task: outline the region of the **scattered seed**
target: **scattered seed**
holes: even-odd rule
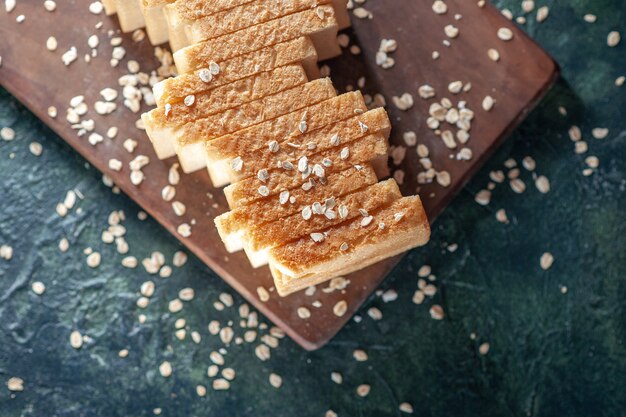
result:
[[[489,352],[490,348],[490,344],[487,342],[483,342],[479,347],[479,353],[484,356],[485,355]]]
[[[503,27],[498,29],[497,34],[498,38],[504,41],[509,41],[514,38],[513,37],[513,32],[508,28]]]
[[[437,0],[433,3],[432,8],[432,10],[437,14],[441,15],[446,13],[447,11],[447,5],[441,0]]]
[[[444,317],[444,311],[442,307],[436,304],[432,306],[431,307],[429,311],[431,318],[432,318],[436,320],[442,320]]]
[[[270,350],[268,346],[263,344],[259,344],[255,349],[255,354],[261,361],[265,361],[269,359],[270,359],[271,353],[270,355]]]
[[[607,45],[610,47],[615,47],[620,43],[621,37],[620,33],[616,31],[612,31],[608,34],[607,39]]]
[[[269,376],[269,381],[271,385],[275,388],[280,388],[282,384],[282,378],[280,375],[273,373],[272,372]]]
[[[489,58],[490,59],[495,62],[497,62],[500,60],[500,56],[499,52],[496,49],[490,48],[487,53]]]
[[[414,408],[413,407],[410,403],[406,402],[404,402],[399,405],[399,409],[400,411],[408,414],[412,414],[414,412]]]
[[[227,380],[222,378],[218,378],[213,381],[212,386],[214,390],[228,390],[230,387],[230,382]]]
[[[340,317],[344,316],[347,310],[347,303],[345,300],[341,300],[335,304],[333,308],[333,312],[336,316]]]
[[[359,362],[363,362],[368,360],[368,356],[366,352],[364,350],[360,349],[357,349],[353,351],[353,356],[355,360]]]
[[[331,379],[334,383],[338,384],[342,384],[343,380],[342,375],[338,372],[332,372],[331,375]]]
[[[358,386],[356,390],[358,396],[359,395],[361,397],[366,397],[369,393],[371,388],[370,385],[366,384],[362,384]]]
[[[450,24],[444,27],[444,33],[450,38],[455,38],[457,37],[459,33],[459,29],[455,26]]]
[[[24,390],[24,382],[22,378],[16,377],[11,377],[7,382],[7,388],[12,392],[20,392]]]
[[[34,293],[38,295],[42,295],[45,291],[46,289],[45,284],[39,281],[36,281],[31,284],[31,288]]]
[[[546,252],[541,255],[540,260],[540,265],[543,270],[548,270],[552,265],[554,261],[554,259],[553,255],[549,252]]]
[[[75,349],[79,349],[82,347],[83,343],[83,338],[81,334],[78,330],[75,330],[71,332],[70,337],[70,345]]]
[[[482,106],[483,110],[487,111],[491,111],[495,104],[495,100],[490,96],[485,96],[485,97],[482,102]]]
[[[297,310],[297,312],[298,316],[302,319],[307,319],[311,317],[311,313],[309,309],[305,307],[299,307]]]

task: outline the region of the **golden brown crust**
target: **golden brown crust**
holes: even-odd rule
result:
[[[233,134],[226,135],[206,143],[206,151],[210,159],[217,160],[232,158],[245,153],[256,151],[265,147],[269,141],[275,140],[280,144],[295,134],[299,133],[298,126],[304,112],[306,111],[308,129],[314,130],[332,123],[346,119],[353,116],[359,112],[365,112],[367,109],[361,94],[357,91],[344,94],[305,108],[299,111],[293,112],[264,123],[239,131]]]
[[[301,212],[304,207],[312,204],[316,201],[322,201],[332,196],[340,197],[354,191],[376,183],[377,177],[372,167],[365,163],[360,171],[353,168],[328,175],[327,184],[320,184],[308,191],[297,188],[290,191],[290,196],[296,199],[294,204],[277,205],[275,196],[259,200],[247,206],[240,207],[216,217],[215,222],[220,234],[224,236],[245,228],[250,229],[293,214]]]
[[[212,81],[208,83],[201,80],[199,76],[200,70],[190,73],[183,74],[162,81],[162,93],[157,99],[157,106],[162,107],[167,103],[173,104],[182,101],[187,95],[195,94],[214,89],[241,79],[266,71],[283,66],[296,63],[309,59],[316,59],[315,49],[309,38],[301,37],[296,39],[264,48],[253,52],[223,61],[217,63],[220,69],[220,73],[214,77]],[[202,65],[208,66],[210,62],[206,62]]]
[[[176,52],[174,56],[176,61],[177,56],[185,56],[185,62],[182,66],[177,62],[178,66],[193,70],[200,68],[210,61],[219,61],[260,49],[267,46],[287,41],[302,36],[315,33],[336,26],[333,7],[329,6],[320,6],[322,18],[319,17],[315,10],[310,10],[297,13],[252,27],[193,45]]]
[[[425,212],[418,196],[412,196],[399,199],[387,207],[372,213],[373,221],[364,228],[361,224],[362,220],[357,218],[329,229],[324,240],[316,243],[311,237],[305,237],[283,246],[271,249],[269,253],[270,259],[270,264],[281,271],[288,270],[293,273],[290,279],[296,279],[300,275],[306,275],[308,271],[316,266],[327,264],[324,269],[335,270],[331,264],[335,259],[345,258],[357,263],[353,265],[355,270],[361,269],[364,265],[359,261],[366,261],[359,255],[360,251],[366,252],[367,247],[385,246],[388,241],[389,254],[395,255],[398,251],[393,249],[393,238],[407,232],[414,237],[409,243],[414,247],[424,244],[430,236],[430,230]],[[386,253],[382,252],[375,255],[377,261],[386,257]],[[346,250],[340,250],[344,242],[349,246]],[[397,217],[401,212],[403,216],[397,221]],[[289,278],[282,272],[283,280]],[[384,228],[379,227],[380,223],[384,223]],[[343,262],[339,262],[343,268]]]
[[[297,170],[276,169],[269,172],[269,177],[264,183],[255,177],[245,179],[239,182],[230,185],[224,189],[227,200],[231,208],[243,206],[259,200],[264,197],[278,195],[281,191],[294,189],[312,181],[319,182],[319,178],[312,176],[305,179]],[[325,168],[325,175],[347,169],[352,166],[360,170],[360,165],[370,161],[381,155],[387,155],[388,146],[386,138],[380,134],[373,134],[353,142],[351,146],[349,155],[346,159],[334,158],[335,162],[330,166]],[[267,195],[263,197],[259,192],[259,187],[266,187]],[[334,155],[319,154],[320,159]],[[339,154],[339,150],[334,153]]]
[[[255,101],[247,103],[239,107],[186,124],[180,128],[177,140],[179,144],[194,143],[200,140],[210,140],[248,127],[279,116],[289,111],[305,107],[309,105],[323,101],[337,94],[330,80],[326,78],[312,81],[307,83],[271,96],[267,96]]]
[[[192,21],[210,15],[223,10],[227,10],[244,4],[253,2],[255,0],[213,0],[209,1],[205,0],[176,0],[174,4],[176,11],[182,19]]]
[[[198,33],[203,39],[207,40],[231,33],[272,20],[295,13],[312,9],[320,5],[331,3],[331,0],[258,0],[253,2],[238,6],[231,9],[217,12],[209,16],[203,17],[192,22],[190,28],[193,33]]]
[[[310,239],[310,234],[327,230],[336,225],[355,218],[362,218],[368,213],[389,205],[402,197],[397,184],[393,179],[389,179],[347,195],[340,197],[332,197],[333,208],[325,207],[326,201],[317,202],[322,205],[324,213],[314,214],[306,221],[300,212],[257,228],[246,228],[244,236],[249,248],[256,251],[283,245],[303,237]],[[276,198],[274,204],[281,205]],[[332,217],[327,216],[328,211],[332,213]]]
[[[193,95],[194,101],[192,105],[188,106],[183,102],[172,104],[166,116],[164,108],[156,108],[149,112],[150,118],[155,127],[169,126],[171,127],[184,125],[213,114],[219,113],[230,108],[237,107],[247,103],[306,83],[307,79],[303,69],[300,65],[292,65],[277,68],[267,72],[263,72],[205,92]]]
[[[267,145],[254,152],[244,153],[239,156],[244,163],[239,171],[229,170],[232,182],[256,175],[260,169],[266,169],[275,167],[280,163],[288,162],[295,166],[302,157],[314,158],[322,152],[329,151],[325,154],[333,155],[333,148],[337,153],[352,142],[369,134],[381,133],[387,138],[391,127],[389,119],[385,110],[380,108],[365,113],[316,130],[307,130],[304,134],[296,127],[297,134],[285,138],[278,151],[272,152]],[[337,143],[330,140],[334,137],[338,137]],[[309,120],[307,115],[303,120]],[[321,158],[317,157],[318,163]]]

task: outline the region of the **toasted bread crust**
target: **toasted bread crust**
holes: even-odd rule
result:
[[[264,97],[260,99],[209,117],[197,120],[182,126],[179,130],[177,141],[179,145],[183,146],[188,143],[194,143],[201,140],[210,140],[248,127],[279,116],[291,110],[300,108],[326,100],[336,94],[332,82],[328,79],[319,79],[273,95]]]
[[[182,101],[187,95],[195,94],[214,89],[241,79],[266,71],[307,60],[316,60],[317,56],[311,40],[305,37],[300,37],[287,42],[274,45],[243,55],[223,61],[217,62],[221,72],[212,79],[208,84],[199,78],[199,70],[163,80],[159,84],[159,94],[155,93],[155,98],[159,107],[163,107],[167,103],[172,104]],[[208,67],[209,62],[203,64]]]
[[[298,64],[276,68],[267,72],[263,72],[208,91],[193,95],[194,103],[188,107],[184,102],[173,103],[166,116],[164,108],[156,108],[149,112],[151,122],[155,127],[170,126],[180,126],[228,109],[240,106],[246,103],[263,98],[268,95],[272,95],[307,82],[306,76],[302,67]]]
[[[225,135],[213,141],[206,143],[207,156],[213,160],[219,160],[232,158],[267,147],[270,141],[275,140],[280,144],[299,133],[298,124],[306,110],[308,129],[314,130],[332,123],[346,119],[367,110],[366,106],[360,92],[350,92],[287,114],[267,122],[237,132],[233,134]]]
[[[213,0],[209,1],[203,0],[176,0],[173,5],[176,11],[181,18],[186,20],[191,21],[225,10],[231,9],[240,5],[253,2],[255,0]]]
[[[268,179],[264,182],[252,177],[230,185],[224,189],[225,194],[231,208],[243,206],[259,200],[264,197],[258,191],[261,186],[267,187],[268,196],[277,195],[284,190],[290,190],[312,181],[319,182],[319,178],[312,176],[305,178],[296,169],[289,171],[281,168],[270,171]],[[347,159],[332,158],[337,161],[325,169],[325,174],[341,171],[353,166],[357,169],[361,169],[360,165],[369,162],[378,156],[387,154],[388,146],[386,139],[380,134],[373,134],[355,141],[350,147],[350,154]],[[320,161],[325,158],[333,155],[323,153],[318,156]],[[339,150],[334,153],[339,154]]]
[[[317,9],[323,10],[323,17],[319,18],[315,11],[311,10],[297,13],[262,24],[183,48],[174,54],[174,58],[177,68],[182,72],[189,72],[200,68],[210,61],[220,61],[257,50],[267,46],[287,41],[295,38],[320,32],[337,26],[333,8],[329,6],[321,6]],[[229,45],[229,48],[224,48],[224,45]]]
[[[215,218],[216,225],[222,236],[244,229],[250,229],[293,214],[301,212],[304,207],[312,204],[316,201],[323,201],[332,196],[339,197],[376,183],[377,179],[373,168],[366,163],[360,171],[352,168],[328,175],[327,184],[320,184],[308,191],[297,188],[290,191],[290,196],[295,198],[295,203],[281,205],[276,203],[275,196],[259,200],[249,205],[234,209]]]
[[[245,178],[255,176],[260,169],[275,167],[280,163],[289,162],[296,166],[301,157],[314,158],[322,152],[332,156],[334,150],[338,153],[352,142],[369,134],[380,133],[387,138],[391,127],[386,111],[382,107],[323,128],[302,133],[296,128],[298,134],[286,138],[286,139],[277,152],[272,152],[267,146],[260,149],[255,152],[245,153],[240,156],[244,163],[239,171],[230,170],[231,181],[235,182]],[[339,139],[337,144],[332,144],[331,139],[335,134]]]
[[[335,205],[329,210],[336,216],[330,219],[324,214],[313,214],[308,220],[304,220],[301,213],[296,213],[290,216],[267,224],[257,228],[246,228],[244,236],[249,248],[256,251],[283,245],[302,237],[309,238],[311,233],[323,231],[351,219],[364,217],[360,210],[368,213],[389,205],[402,197],[397,183],[391,178],[342,197],[334,198]],[[346,210],[345,216],[340,215],[339,210],[343,205]],[[280,204],[276,199],[274,204]],[[324,205],[324,200],[319,203]]]
[[[319,274],[320,278],[338,272],[345,274],[361,268],[408,249],[426,243],[430,235],[430,229],[424,209],[418,196],[400,198],[388,206],[371,214],[374,219],[368,226],[362,227],[359,217],[329,229],[324,240],[316,243],[308,236],[285,245],[271,249],[269,253],[270,263],[275,270],[279,271],[277,285],[288,288],[289,281],[295,281],[302,277]],[[349,246],[346,250],[340,250],[344,242]],[[398,221],[396,215],[402,212],[402,216]],[[400,243],[395,245],[394,238]],[[382,222],[385,228],[379,227]]]
[[[318,6],[331,3],[331,0],[258,0],[251,3],[238,6],[227,10],[223,10],[190,22],[189,29],[193,37],[206,40],[211,39],[231,33],[253,26],[265,23],[269,21],[295,13],[312,9]]]

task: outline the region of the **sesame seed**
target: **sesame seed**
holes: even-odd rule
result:
[[[213,77],[213,75],[210,70],[205,68],[206,69],[201,69],[198,73],[200,80],[206,83],[212,81]]]
[[[399,405],[399,409],[400,411],[408,414],[412,414],[414,412],[414,408],[413,407],[410,403],[406,402],[404,402]]]
[[[71,332],[70,337],[70,345],[75,349],[79,349],[82,347],[83,343],[83,338],[81,334],[78,330],[75,330]]]
[[[619,44],[621,40],[621,36],[619,32],[615,31],[612,31],[608,34],[607,39],[607,45],[610,47],[615,47]]]
[[[543,270],[548,270],[552,265],[554,261],[554,259],[553,255],[549,252],[546,252],[541,255],[540,260],[540,265]]]
[[[235,159],[231,160],[230,165],[231,169],[236,172],[240,172],[242,170],[243,166],[243,162],[242,158],[238,156]]]
[[[490,59],[495,62],[498,62],[500,59],[500,55],[498,51],[496,49],[490,48],[487,52],[489,59]]]
[[[495,101],[491,96],[485,96],[482,102],[482,108],[486,111],[492,111],[490,110],[494,107]]]
[[[277,374],[273,373],[272,372],[269,376],[269,381],[271,385],[275,388],[280,388],[282,384],[282,377]]]
[[[261,196],[265,196],[264,197],[269,195],[269,189],[267,186],[263,185],[258,188],[258,192]]]
[[[266,361],[271,358],[269,357],[271,356],[269,347],[267,345],[261,344],[255,348],[255,355],[262,361]]]
[[[366,352],[364,350],[360,349],[357,349],[353,351],[353,357],[356,361],[361,362],[367,361],[368,360],[368,356]]]
[[[444,312],[441,306],[434,304],[436,305],[431,306],[429,312],[432,318],[436,320],[442,320],[444,317]]]
[[[347,308],[347,303],[345,300],[341,300],[335,304],[333,308],[333,312],[336,316],[341,317],[346,314]]]
[[[188,107],[192,106],[195,102],[195,95],[187,95],[184,99],[184,105]]]
[[[46,44],[46,48],[50,51],[54,51],[57,49],[58,45],[58,43],[55,37],[54,36],[51,36],[47,39]]]
[[[215,379],[212,384],[213,389],[216,390],[228,390],[230,387],[230,383],[228,380],[221,378],[217,379]]]
[[[503,27],[498,29],[497,34],[498,38],[504,41],[509,41],[513,39],[513,32],[508,28]]]
[[[369,393],[371,389],[370,385],[366,384],[362,384],[358,386],[356,390],[358,396],[362,397],[366,397]]]

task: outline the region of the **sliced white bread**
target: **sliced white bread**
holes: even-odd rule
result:
[[[331,174],[327,177],[328,181],[324,184],[320,183],[315,187],[307,191],[297,188],[290,190],[289,204],[276,204],[276,197],[272,196],[241,207],[236,208],[215,218],[216,227],[229,252],[234,252],[243,249],[242,235],[246,229],[252,229],[302,211],[305,207],[313,205],[317,201],[324,201],[330,196],[340,197],[344,195],[376,183],[377,179],[376,174],[369,164],[364,164],[362,169],[358,170],[351,167],[346,170]]]
[[[319,69],[317,65],[317,55],[310,38],[300,37],[287,42],[274,45],[253,52],[216,63],[219,71],[215,76],[209,69],[210,63],[205,63],[205,68],[162,80],[153,86],[153,92],[158,107],[163,107],[167,104],[173,104],[182,101],[188,95],[201,93],[236,81],[245,78],[283,66],[300,63],[304,69],[308,80],[319,78]]]
[[[159,158],[163,159],[173,156],[176,152],[176,139],[184,125],[215,115],[220,114],[229,109],[236,108],[248,103],[306,83],[307,78],[302,67],[298,64],[276,68],[272,71],[264,72],[194,95],[187,96],[193,100],[186,102],[178,102],[168,106],[154,109],[142,115],[145,128]],[[220,120],[220,116],[215,116],[212,120]],[[200,156],[204,159],[203,152]]]
[[[309,36],[315,47],[320,61],[339,55],[341,51],[336,38],[337,32],[337,25],[332,6],[320,6],[315,9],[296,13],[255,26],[186,47],[174,53],[174,60],[180,73],[190,72],[202,68],[210,61],[220,61],[247,53],[303,36]]]
[[[385,259],[426,243],[430,236],[430,227],[419,196],[411,196],[399,199],[387,207],[371,213],[372,219],[365,227],[363,218],[357,218],[328,229],[320,229],[323,239],[316,235],[316,240],[309,236],[270,250],[268,255],[270,268],[278,294],[283,296],[330,279],[357,271]]]
[[[205,142],[216,138],[280,116],[284,114],[325,100],[336,95],[332,82],[326,78],[312,81],[262,98],[205,118],[183,125],[176,133],[175,149],[184,172],[192,172],[208,165],[205,150]],[[227,172],[213,172],[209,168],[212,175],[229,177]]]

